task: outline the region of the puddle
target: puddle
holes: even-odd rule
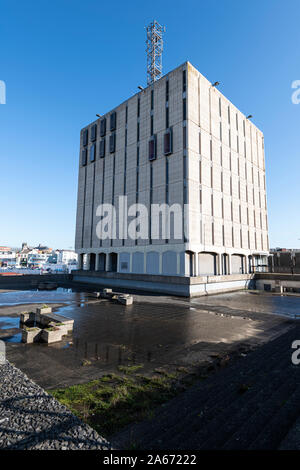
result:
[[[10,343],[21,343],[22,333],[18,333],[14,335],[8,337],[2,338],[2,341]]]
[[[15,328],[19,328],[19,317],[0,316],[0,330],[3,330]]]

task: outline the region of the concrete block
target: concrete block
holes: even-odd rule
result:
[[[120,303],[127,306],[133,304],[133,297],[128,295],[118,295],[117,299],[119,303]]]
[[[33,312],[22,312],[20,315],[20,323],[22,324],[28,322],[26,321],[33,322],[35,321],[35,313]]]
[[[39,341],[41,334],[42,330],[40,328],[34,327],[32,328],[26,328],[22,330],[22,342],[28,344]]]
[[[46,314],[48,314],[52,312],[52,308],[50,307],[41,307],[36,309],[36,313],[41,315]]]
[[[61,329],[56,327],[51,327],[53,328],[47,328],[42,330],[41,336],[41,340],[49,344],[56,342],[61,341],[62,337],[64,334],[64,333]]]

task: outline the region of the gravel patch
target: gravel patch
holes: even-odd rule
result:
[[[66,450],[91,449],[106,450],[111,448],[108,442],[87,425],[83,423],[66,408],[14,366],[7,362],[0,366],[0,449],[17,449]]]

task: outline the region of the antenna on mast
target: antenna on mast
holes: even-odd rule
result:
[[[147,33],[146,47],[147,57],[147,84],[150,85],[160,78],[161,78],[162,74],[162,63],[163,41],[163,34],[165,31],[165,27],[161,25],[155,20],[148,25],[146,29]]]

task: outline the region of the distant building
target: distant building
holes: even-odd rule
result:
[[[14,266],[16,263],[16,252],[9,247],[0,246],[0,267],[10,266]]]
[[[60,264],[67,264],[65,265],[73,264],[77,264],[78,256],[76,252],[72,250],[56,250],[57,258],[57,263]]]

